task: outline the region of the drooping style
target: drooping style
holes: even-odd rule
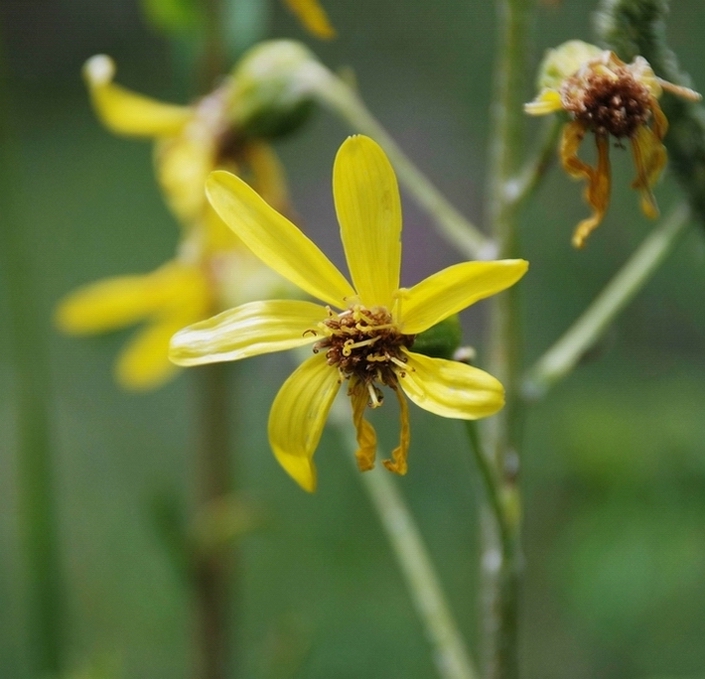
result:
[[[564,110],[572,119],[564,126],[560,147],[560,156],[564,169],[570,176],[588,181],[584,196],[594,212],[592,216],[580,222],[573,236],[574,247],[582,248],[588,236],[602,221],[609,203],[611,186],[609,148],[611,138],[616,139],[619,147],[626,138],[630,143],[637,175],[631,186],[641,194],[641,209],[647,217],[654,218],[659,214],[652,190],[666,164],[667,154],[662,142],[669,126],[658,102],[664,89],[683,97],[696,100],[701,96],[691,90],[674,85],[657,77],[644,57],[636,57],[630,65],[623,62],[612,52],[578,41],[570,41],[549,52],[543,64],[539,81],[540,91],[535,100],[525,105],[526,112],[532,115],[543,115]],[[595,167],[581,160],[577,153],[584,137],[589,132],[594,134],[597,150],[597,162]]]
[[[240,178],[221,170],[210,175],[206,191],[216,211],[255,255],[289,281],[325,304],[290,300],[251,302],[184,329],[172,338],[170,358],[180,365],[188,366],[232,360],[311,344],[313,354],[290,375],[276,396],[269,417],[269,441],[280,464],[307,491],[315,490],[316,474],[312,459],[334,398],[345,381],[359,446],[356,456],[360,470],[373,468],[376,450],[376,432],[364,416],[366,408],[381,406],[385,386],[399,399],[401,418],[400,443],[384,466],[394,472],[404,475],[410,438],[406,396],[422,408],[443,417],[469,419],[485,417],[498,411],[504,403],[503,386],[488,373],[463,363],[425,356],[412,351],[415,336],[477,301],[510,287],[523,276],[529,265],[523,260],[460,263],[442,270],[410,288],[400,288],[401,241],[401,205],[395,174],[381,147],[365,136],[348,137],[338,152],[333,171],[334,202],[352,284],[300,230],[268,204]]]

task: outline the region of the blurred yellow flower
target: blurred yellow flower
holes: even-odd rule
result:
[[[560,156],[564,169],[570,176],[588,181],[584,196],[594,212],[592,216],[580,222],[573,236],[573,246],[582,248],[588,236],[601,222],[608,207],[611,187],[609,152],[610,136],[615,137],[620,147],[623,139],[629,139],[637,175],[631,186],[641,194],[641,208],[645,215],[653,219],[659,214],[652,191],[667,161],[666,150],[662,143],[668,124],[658,102],[664,88],[688,99],[698,99],[699,95],[691,90],[671,84],[657,77],[646,60],[637,56],[631,64],[624,63],[613,53],[579,41],[569,41],[555,50],[551,50],[544,61],[540,82],[541,90],[535,100],[525,105],[525,111],[532,115],[544,115],[559,111],[566,111],[572,120],[564,126],[560,147]],[[597,162],[595,168],[578,158],[577,152],[587,131],[594,133],[597,150]]]
[[[122,386],[132,389],[156,388],[175,374],[175,366],[168,359],[168,340],[179,328],[207,317],[220,309],[255,298],[281,286],[283,282],[257,260],[213,210],[205,197],[204,186],[208,173],[217,168],[225,168],[243,175],[270,201],[280,209],[288,210],[288,200],[283,173],[278,160],[269,146],[256,140],[240,138],[228,118],[231,81],[227,78],[222,86],[190,106],[179,106],[160,102],[130,91],[114,83],[115,65],[109,57],[99,54],[85,63],[84,74],[95,109],[105,125],[115,133],[156,139],[154,164],[166,201],[183,228],[176,257],[155,271],[144,275],[115,277],[84,286],[66,296],[56,308],[56,321],[59,329],[72,334],[91,334],[120,328],[145,320],[148,324],[123,350],[116,363],[116,378]]]
[[[317,0],[284,0],[285,5],[296,15],[304,26],[313,34],[322,39],[330,39],[336,36],[335,30],[330,23],[324,10]]]
[[[400,199],[394,171],[380,146],[365,136],[347,138],[336,156],[333,173],[334,201],[352,284],[300,230],[270,206],[240,178],[222,171],[211,174],[206,186],[209,199],[222,218],[262,261],[307,293],[321,300],[326,306],[306,301],[265,301],[248,303],[179,331],[172,340],[170,356],[178,364],[188,366],[231,360],[313,344],[313,354],[284,382],[271,408],[268,429],[270,443],[280,464],[307,491],[315,490],[316,474],[312,459],[332,403],[343,381],[347,381],[358,442],[357,461],[361,471],[373,468],[376,450],[376,433],[364,416],[365,408],[382,405],[381,385],[390,388],[399,400],[401,415],[400,443],[384,466],[395,473],[406,474],[409,439],[408,410],[404,394],[421,407],[440,416],[465,419],[483,418],[500,410],[504,401],[502,384],[485,372],[465,364],[426,356],[410,351],[416,335],[481,299],[504,290],[522,277],[529,265],[523,260],[462,263],[446,268],[409,289],[399,288],[402,225]]]

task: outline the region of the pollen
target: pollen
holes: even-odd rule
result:
[[[329,365],[337,367],[343,379],[353,379],[354,384],[362,384],[370,395],[369,402],[373,407],[381,404],[382,396],[376,384],[395,387],[397,383],[397,372],[403,371],[407,360],[402,349],[411,347],[416,336],[402,334],[395,324],[389,311],[383,307],[366,308],[359,304],[338,314],[329,309],[329,318],[322,322],[317,331],[326,336],[313,346],[314,354],[324,351]]]
[[[565,81],[561,89],[561,98],[564,109],[572,114],[575,120],[597,135],[611,135],[619,139],[626,137],[631,138],[639,128],[648,122],[652,114],[652,96],[647,86],[638,80],[627,66],[611,65],[611,68],[593,68],[582,69]]]

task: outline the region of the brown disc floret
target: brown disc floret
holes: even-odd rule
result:
[[[324,351],[329,365],[337,367],[343,379],[352,379],[370,389],[375,383],[393,387],[397,384],[396,370],[403,368],[407,360],[402,349],[412,347],[415,336],[402,334],[394,323],[390,312],[384,307],[367,308],[361,305],[357,305],[337,314],[329,310],[330,317],[321,324],[321,330],[325,337],[316,343],[313,348],[314,353]]]
[[[646,124],[651,116],[651,103],[652,97],[647,87],[636,79],[626,66],[612,67],[607,73],[598,69],[589,69],[580,71],[566,80],[561,90],[561,97],[564,109],[573,114],[575,120],[597,135],[611,135],[617,138],[632,137],[638,128]]]

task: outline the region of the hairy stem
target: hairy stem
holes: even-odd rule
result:
[[[518,651],[518,607],[521,570],[520,536],[519,445],[521,404],[518,398],[518,379],[521,357],[521,341],[519,288],[515,286],[492,300],[489,335],[489,370],[505,385],[507,406],[488,424],[485,449],[500,489],[493,489],[501,499],[504,511],[500,517],[488,506],[483,523],[483,607],[485,676],[489,679],[516,679],[519,674]],[[491,112],[492,130],[490,139],[489,176],[486,213],[500,258],[515,258],[518,254],[516,205],[509,190],[517,174],[521,145],[523,89],[529,4],[528,0],[496,0],[499,24],[495,86]]]

